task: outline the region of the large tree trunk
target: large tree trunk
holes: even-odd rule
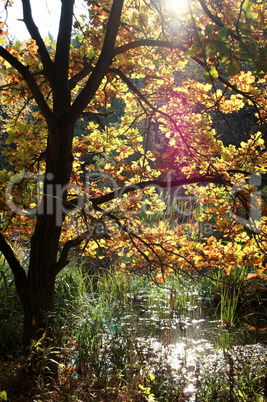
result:
[[[24,305],[25,317],[24,321],[23,342],[25,346],[29,346],[31,340],[36,340],[41,338],[45,331],[48,338],[52,339],[52,333],[54,310],[54,301],[55,275],[53,271],[53,267],[57,260],[57,255],[59,243],[59,239],[61,228],[55,226],[55,216],[44,215],[38,217],[36,227],[31,242],[31,246],[29,270],[27,280],[27,296]]]
[[[71,147],[74,130],[73,126],[57,128],[54,124],[49,133],[49,139],[46,154],[46,170],[44,180],[44,187],[41,205],[39,206],[36,225],[31,240],[31,244],[29,268],[26,283],[26,296],[23,302],[24,310],[24,315],[23,343],[26,348],[30,346],[32,341],[36,341],[42,338],[43,345],[48,346],[53,344],[54,299],[56,273],[58,269],[56,265],[58,258],[60,236],[65,215],[64,203],[67,198],[67,191],[66,187],[70,179],[72,168],[72,160]],[[47,374],[56,376],[56,366],[52,364],[50,368],[53,371]]]

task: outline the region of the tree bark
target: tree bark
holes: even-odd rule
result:
[[[31,246],[29,270],[27,280],[27,294],[24,307],[25,313],[23,340],[24,346],[29,346],[32,340],[39,340],[46,332],[46,336],[52,341],[53,337],[52,333],[54,310],[54,300],[55,278],[53,271],[53,267],[57,260],[57,253],[59,244],[60,228],[55,226],[54,217],[46,215],[38,217],[34,234],[31,241]]]
[[[30,346],[32,341],[37,341],[41,339],[45,347],[53,346],[54,298],[55,284],[56,274],[58,273],[57,264],[61,231],[65,216],[64,206],[64,202],[67,198],[67,185],[70,179],[72,168],[72,142],[74,131],[74,127],[70,124],[59,128],[56,119],[50,124],[48,136],[49,137],[46,155],[46,171],[44,176],[43,193],[41,205],[39,206],[36,225],[31,240],[31,244],[29,268],[26,283],[26,295],[24,305],[24,318],[23,343],[26,349]],[[45,374],[51,377],[57,377],[57,366],[53,363],[49,365],[55,358],[52,350],[47,357],[49,370]],[[33,361],[33,368],[35,364]]]

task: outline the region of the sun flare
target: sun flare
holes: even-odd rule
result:
[[[171,10],[177,14],[180,14],[186,11],[187,11],[188,7],[188,0],[167,0],[167,3]]]

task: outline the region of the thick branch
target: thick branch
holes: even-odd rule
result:
[[[24,22],[33,40],[34,39],[35,40],[38,47],[38,53],[40,54],[44,67],[49,70],[49,69],[53,64],[42,38],[39,32],[38,28],[34,22],[32,15],[30,0],[22,0],[23,10],[23,16]]]
[[[71,240],[67,241],[64,245],[59,259],[55,265],[53,267],[53,274],[57,275],[69,262],[68,255],[69,251],[73,248],[78,246],[85,240],[95,239],[99,239],[104,237],[108,237],[107,233],[96,233],[93,231],[87,231],[82,234]]]
[[[85,64],[84,68],[70,79],[69,82],[69,86],[70,90],[74,89],[77,84],[91,72],[92,72],[93,68],[91,62],[86,64]]]
[[[166,41],[157,40],[151,39],[142,39],[140,40],[131,42],[122,46],[118,47],[114,50],[114,57],[117,55],[124,53],[132,49],[135,49],[141,47],[162,47],[166,48],[179,50],[183,52],[187,52],[187,49],[182,45],[176,45],[170,42]],[[197,57],[193,56],[191,58],[204,68],[206,67],[205,63]]]
[[[179,179],[171,181],[162,181],[152,180],[126,186],[123,187],[113,192],[104,195],[99,197],[90,199],[90,201],[95,209],[97,206],[117,198],[121,198],[123,195],[133,191],[135,191],[149,187],[162,188],[170,188],[177,187],[189,184],[200,183],[208,183],[223,184],[227,184],[226,180],[220,176],[213,176],[205,175],[203,176],[195,177]]]
[[[25,66],[21,63],[11,54],[4,48],[0,46],[0,57],[2,57],[12,65],[22,76],[28,85],[32,93],[35,100],[47,121],[52,118],[52,113],[43,96],[36,82],[30,72],[27,66]]]
[[[139,99],[143,101],[146,105],[154,111],[156,111],[156,109],[146,98],[139,90],[126,76],[122,71],[116,68],[109,68],[108,72],[112,73],[119,76],[125,83],[132,92],[138,95]]]
[[[64,79],[68,80],[69,59],[69,55],[71,39],[72,23],[73,14],[74,0],[62,0],[60,21],[59,26],[59,30],[57,40],[57,46],[56,50],[55,63],[57,69],[58,65],[60,68],[60,74],[62,74]]]
[[[81,235],[77,237],[74,239],[67,241],[64,245],[59,259],[55,265],[53,267],[53,273],[56,275],[69,263],[68,256],[70,249],[76,247],[81,244],[84,240],[88,238],[88,232],[86,232]]]
[[[112,61],[114,54],[114,48],[118,30],[120,23],[121,12],[123,4],[123,0],[113,0],[113,4],[111,9],[110,16],[102,50],[96,65],[85,86],[72,105],[69,111],[61,118],[65,121],[71,122],[75,122],[79,117],[85,108],[89,103],[93,97],[102,81]]]
[[[3,254],[7,261],[11,269],[14,276],[16,288],[18,292],[20,299],[23,304],[25,303],[26,293],[27,279],[25,271],[19,261],[14,251],[11,246],[7,241],[2,234],[1,232],[0,234],[0,250]]]
[[[179,47],[170,42],[160,40],[148,39],[139,39],[141,40],[134,41],[121,46],[114,49],[114,57],[119,54],[125,53],[129,50],[137,48],[144,46],[151,47],[166,47],[170,49],[180,49]]]

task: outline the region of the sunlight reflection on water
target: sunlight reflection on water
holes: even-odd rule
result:
[[[199,374],[200,366],[215,367],[219,370],[225,371],[227,368],[227,363],[224,356],[229,353],[233,356],[236,356],[240,353],[245,355],[249,354],[253,354],[255,359],[259,359],[259,357],[267,354],[267,347],[261,344],[239,346],[235,346],[229,350],[225,351],[218,348],[215,349],[213,344],[205,339],[200,339],[184,338],[170,344],[165,349],[163,344],[155,339],[151,339],[150,347],[158,356],[162,356],[170,366],[172,370],[174,378],[177,378],[177,382],[179,382],[182,373],[187,380],[187,384],[184,389],[184,392],[188,402],[196,401],[197,383],[199,380]],[[196,325],[202,320],[194,320]]]

